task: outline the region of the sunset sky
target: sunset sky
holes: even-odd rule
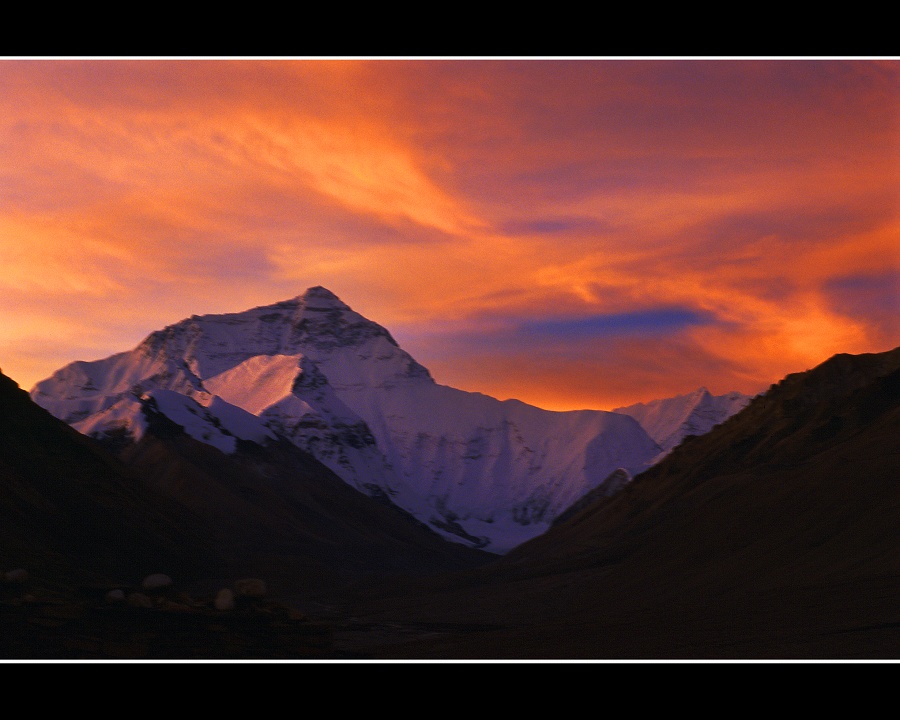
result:
[[[233,312],[294,297],[312,285],[326,286],[358,312],[384,326],[440,383],[556,410],[612,407],[709,388],[713,393],[762,391],[788,373],[806,370],[838,352],[880,352],[900,345],[900,59],[60,59],[2,58],[0,71],[0,369],[26,389],[72,360],[93,360],[132,348],[151,332],[194,314]]]

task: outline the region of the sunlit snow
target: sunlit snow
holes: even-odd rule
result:
[[[118,429],[139,438],[144,428],[141,398],[153,398],[158,409],[193,437],[227,452],[235,452],[235,437],[260,442],[278,434],[310,452],[351,485],[367,493],[380,492],[449,539],[501,553],[543,532],[558,514],[621,467],[633,475],[646,468],[664,449],[641,427],[639,413],[591,411],[551,412],[517,401],[505,401],[436,384],[426,369],[398,346],[387,330],[357,314],[325,288],[312,288],[300,297],[240,313],[192,317],[152,334],[134,350],[92,363],[72,363],[32,389],[34,400],[81,431],[96,435]],[[656,430],[677,422],[665,408],[655,406],[643,415]]]

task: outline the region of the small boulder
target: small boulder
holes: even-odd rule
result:
[[[236,581],[234,584],[234,590],[236,595],[246,598],[261,598],[266,596],[267,592],[266,584],[263,580],[256,578],[245,578]]]
[[[214,606],[216,610],[225,611],[229,611],[235,609],[235,598],[234,593],[231,589],[223,588],[217,594],[214,600]]]
[[[142,583],[143,590],[161,590],[172,586],[173,582],[172,578],[166,574],[158,573],[156,574],[152,574],[145,577]]]
[[[27,570],[23,568],[18,568],[5,572],[3,578],[5,582],[10,584],[21,585],[26,583],[29,577],[29,574]]]
[[[125,601],[125,592],[121,589],[113,589],[106,593],[105,598],[105,602],[108,604],[117,604],[121,603]]]

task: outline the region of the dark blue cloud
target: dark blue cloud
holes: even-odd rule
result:
[[[865,293],[871,296],[881,295],[886,299],[895,303],[900,302],[900,271],[891,270],[881,273],[848,275],[832,278],[826,284],[826,289],[833,292],[842,293]]]
[[[836,207],[796,206],[787,211],[762,210],[754,212],[735,212],[705,224],[702,228],[693,227],[688,232],[693,235],[705,235],[709,244],[717,246],[723,242],[736,243],[751,242],[763,237],[774,236],[783,241],[821,243],[825,240],[870,231],[891,220],[895,213],[896,200],[893,191],[867,194],[865,203],[855,202]]]
[[[888,336],[897,337],[900,332],[900,271],[889,270],[881,273],[848,275],[832,278],[825,284],[824,289],[830,298],[835,311],[860,319],[879,328]]]
[[[610,230],[611,226],[603,221],[595,218],[587,217],[554,217],[529,220],[516,220],[505,223],[501,229],[504,234],[513,235],[544,234],[555,234],[576,231],[600,232]]]
[[[518,328],[521,333],[543,335],[576,339],[627,334],[657,334],[677,331],[690,326],[707,324],[713,321],[713,317],[707,313],[684,307],[668,307],[621,313],[599,314],[578,318],[546,319],[526,321]]]

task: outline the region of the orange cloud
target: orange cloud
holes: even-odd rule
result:
[[[895,173],[899,162],[897,62],[442,61],[73,61],[0,61],[0,363],[27,386],[77,355],[101,355],[128,348],[150,331],[194,313],[235,311],[296,295],[311,285],[325,284],[356,309],[388,327],[436,375],[460,387],[529,400],[559,409],[646,400],[699,386],[749,390],[838,353],[884,350],[899,336],[888,277],[899,268],[900,215]],[[595,317],[662,308],[686,308],[715,320],[653,336],[528,338],[528,319]],[[865,286],[867,303],[846,303],[847,295]]]

